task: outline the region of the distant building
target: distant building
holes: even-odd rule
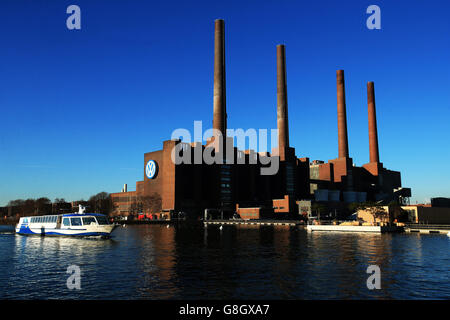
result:
[[[438,197],[434,198],[431,198],[431,205],[434,207],[445,207],[450,208],[450,198]]]
[[[434,224],[450,224],[450,206],[447,207],[435,206],[433,204],[429,205],[422,205],[417,205],[402,206],[402,208],[408,212],[408,216],[410,217],[410,221],[415,223]]]
[[[435,207],[430,204],[419,204],[415,205],[400,206],[407,214],[407,223],[437,224],[450,224],[450,207]],[[387,219],[376,219],[370,211],[366,209],[358,210],[358,218],[362,219],[365,222],[371,222],[369,223],[384,221],[393,221],[392,214],[392,209],[388,206],[382,206],[381,209],[388,214]]]
[[[308,157],[298,157],[295,150],[289,143],[289,134],[285,46],[280,44],[276,48],[277,74],[277,107],[276,114],[278,133],[278,147],[270,153],[258,153],[251,150],[238,150],[234,145],[214,146],[215,136],[211,137],[205,145],[201,143],[188,143],[178,140],[167,140],[162,143],[162,149],[144,154],[143,170],[144,180],[136,182],[136,191],[112,193],[111,197],[115,208],[114,214],[121,215],[135,214],[140,211],[170,218],[179,213],[202,217],[205,209],[212,209],[225,213],[225,217],[230,217],[236,212],[246,219],[255,219],[268,216],[277,218],[288,215],[299,217],[298,201],[306,200],[339,203],[363,202],[368,200],[387,203],[395,199],[403,202],[412,193],[410,189],[402,188],[400,172],[386,169],[380,161],[378,150],[378,138],[375,108],[374,82],[367,83],[370,162],[360,167],[355,165],[349,155],[347,132],[344,74],[343,70],[336,71],[337,91],[338,146],[338,158],[326,162],[318,160],[310,162]],[[227,129],[227,120],[225,78],[225,55],[224,24],[223,20],[215,20],[214,86],[213,128],[224,135]],[[207,164],[203,162],[196,164],[175,164],[171,158],[172,150],[177,147],[184,154],[191,155],[193,161],[196,151],[214,153],[232,149],[234,153],[234,164]],[[261,175],[260,171],[263,166],[259,160],[270,156],[279,159],[279,171],[273,175]],[[241,160],[246,164],[236,164]],[[296,118],[294,123],[301,124]],[[303,202],[302,208],[308,208]]]

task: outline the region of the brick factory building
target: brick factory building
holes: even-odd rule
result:
[[[273,149],[271,153],[256,152],[252,150],[239,150],[233,146],[233,137],[225,137],[223,144],[217,142],[227,133],[224,20],[215,20],[214,82],[213,103],[213,128],[215,133],[204,145],[200,142],[186,143],[180,140],[167,140],[162,143],[162,149],[144,154],[144,180],[136,182],[136,191],[128,192],[125,187],[120,193],[111,193],[116,215],[145,214],[158,218],[170,218],[181,212],[194,217],[201,217],[205,209],[214,209],[210,212],[223,212],[226,218],[236,213],[245,219],[299,215],[298,203],[310,200],[319,202],[334,203],[362,202],[367,200],[387,202],[393,199],[407,199],[410,195],[410,189],[401,188],[401,177],[399,172],[386,169],[379,159],[375,105],[374,82],[367,83],[368,99],[369,138],[370,161],[361,167],[354,166],[348,146],[344,74],[343,70],[337,70],[338,158],[327,161],[312,161],[306,157],[297,157],[295,149],[289,145],[289,134],[285,45],[276,46],[277,72],[277,114],[278,148]],[[234,151],[232,161],[224,156],[223,163],[208,164],[203,159],[200,163],[194,160],[197,154],[225,154],[230,150]],[[276,159],[279,163],[279,170],[274,175],[261,175],[261,169],[268,168],[267,159]],[[178,150],[179,154],[186,158],[191,159],[191,163],[177,163],[171,159],[173,150]]]

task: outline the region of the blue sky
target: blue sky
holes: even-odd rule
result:
[[[0,206],[16,198],[62,197],[68,200],[85,199],[99,191],[118,192],[124,182],[133,190],[136,180],[143,180],[143,153],[160,149],[175,128],[193,129],[193,120],[202,120],[205,128],[212,124],[213,56],[214,19],[225,19],[228,128],[276,128],[276,44],[286,44],[290,141],[298,156],[324,160],[337,158],[336,69],[345,69],[349,150],[356,165],[362,165],[369,160],[366,81],[375,81],[380,157],[386,168],[402,171],[402,185],[412,188],[413,201],[423,202],[434,196],[450,196],[450,131],[450,26],[448,1],[248,1],[166,1],[2,0],[0,6],[1,49],[0,54]],[[76,3],[81,9],[81,30],[68,30],[66,7]],[[381,30],[368,30],[366,7],[376,3],[381,9]]]

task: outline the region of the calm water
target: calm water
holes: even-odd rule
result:
[[[305,231],[286,227],[248,227],[226,226],[221,232],[218,227],[184,226],[167,228],[159,225],[142,225],[116,229],[113,239],[104,240],[30,236],[19,236],[0,227],[0,299],[355,299],[371,299],[375,298],[392,299],[450,299],[450,237],[444,235],[320,233],[309,234]],[[373,263],[381,267],[381,290],[367,290],[366,281],[369,276],[366,272],[367,267]],[[65,283],[69,276],[66,272],[68,265],[78,265],[81,269],[81,290],[69,290]]]

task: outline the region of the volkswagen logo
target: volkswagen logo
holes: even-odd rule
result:
[[[149,178],[147,179],[152,179],[156,177],[157,171],[157,163],[153,160],[149,160],[146,165],[145,169],[146,175]]]

